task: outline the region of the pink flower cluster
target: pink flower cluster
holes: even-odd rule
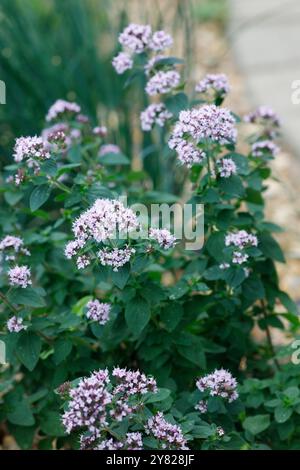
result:
[[[230,403],[234,401],[238,398],[237,386],[237,382],[230,372],[224,369],[217,369],[212,373],[207,375],[197,380],[196,385],[200,392],[207,392],[211,396],[218,396],[225,399]],[[196,405],[196,409],[199,409],[202,413],[206,412],[205,408],[206,402],[202,400]]]
[[[143,25],[132,23],[130,23],[119,36],[119,43],[124,47],[128,49],[132,52],[138,54],[142,53],[149,45],[150,41],[152,37],[152,31],[150,25]]]
[[[118,441],[112,438],[101,441],[95,448],[95,450],[143,450],[142,434],[138,432],[131,432],[127,433],[124,441]]]
[[[120,268],[130,261],[131,257],[135,254],[135,249],[130,247],[126,245],[124,248],[116,248],[110,249],[106,247],[98,251],[98,256],[100,263],[104,266],[112,266],[113,271],[117,272]]]
[[[13,316],[7,322],[7,327],[10,333],[11,332],[19,332],[23,330],[26,330],[27,328],[28,327],[23,324],[23,319],[19,317]]]
[[[253,144],[251,150],[251,154],[256,157],[261,157],[267,154],[271,155],[272,157],[276,156],[279,152],[280,150],[279,148],[273,141],[269,140],[260,140],[262,141],[258,141]]]
[[[163,412],[159,412],[149,419],[145,428],[147,434],[151,434],[160,441],[162,449],[171,450],[188,450],[187,443],[186,439],[184,437],[181,429],[178,425],[169,423],[164,417]]]
[[[140,400],[143,395],[149,392],[157,393],[157,388],[155,380],[151,377],[147,377],[139,371],[133,371],[116,367],[112,373],[113,381],[115,385],[110,381],[109,375],[107,370],[101,370],[92,373],[90,377],[81,379],[77,386],[69,390],[69,397],[68,408],[64,413],[62,417],[62,421],[67,433],[77,430],[88,431],[89,435],[83,435],[81,438],[81,447],[86,449],[91,448],[101,450],[113,450],[118,449],[137,450],[142,448],[142,435],[139,433],[127,433],[124,441],[117,441],[107,436],[107,427],[116,420],[121,422],[124,417],[134,414],[137,409],[137,405],[129,404],[132,398]]]
[[[112,64],[114,68],[118,74],[122,74],[127,70],[131,69],[133,66],[133,61],[131,57],[128,53],[124,52],[120,52],[118,55],[113,58],[112,63]]]
[[[49,122],[62,118],[65,115],[72,116],[77,114],[80,113],[81,109],[79,105],[78,104],[74,102],[70,102],[62,99],[59,99],[50,107],[46,116],[46,121]]]
[[[23,240],[19,237],[14,236],[10,235],[6,235],[0,242],[0,254],[5,253],[5,260],[8,261],[13,261],[16,259],[16,255],[19,254],[30,256],[30,253],[28,249],[24,248],[24,244]]]
[[[99,429],[107,423],[107,407],[112,401],[112,394],[109,392],[107,387],[110,382],[109,375],[107,370],[99,370],[99,371],[92,373],[89,378],[83,378],[76,387],[71,389],[69,392],[70,400],[68,404],[68,410],[63,414],[62,421],[67,433],[79,428],[87,427],[88,431],[93,435],[98,437],[100,433]]]
[[[243,251],[247,247],[257,247],[258,243],[258,239],[256,235],[251,234],[244,230],[241,230],[237,232],[231,232],[226,235],[225,240],[225,246],[233,246],[238,248],[238,250],[235,250],[232,255],[232,263],[240,265],[244,263],[249,259],[249,255]]]
[[[40,164],[41,162],[50,158],[50,153],[46,143],[43,141],[42,137],[35,136],[31,137],[23,137],[17,138],[15,142],[14,151],[13,155],[15,162],[20,163],[26,161],[26,170],[20,167],[14,177],[10,176],[7,181],[13,181],[14,179],[16,185],[20,185],[25,179],[25,173],[27,169],[32,170],[34,175],[39,174],[40,170]]]
[[[164,50],[171,47],[173,44],[173,40],[171,36],[162,30],[156,31],[153,33],[150,25],[142,25],[133,23],[129,24],[119,36],[119,41],[122,46],[128,49],[132,52],[138,54],[143,53],[147,48],[155,52]]]
[[[205,93],[212,92],[216,95],[222,97],[229,93],[230,88],[227,76],[224,74],[207,74],[203,79],[198,82],[194,90],[199,93]]]
[[[258,241],[257,236],[250,233],[244,230],[241,230],[237,232],[231,232],[226,235],[225,240],[225,245],[228,246],[232,245],[241,249],[247,246],[254,246],[256,247],[258,245]]]
[[[175,70],[169,70],[165,71],[161,70],[154,75],[150,78],[146,85],[145,91],[148,95],[153,96],[158,94],[162,94],[169,93],[173,89],[179,86],[181,78],[179,73]]]
[[[165,126],[166,121],[172,118],[173,114],[167,110],[166,106],[162,103],[155,103],[149,105],[140,115],[141,122],[141,126],[143,131],[150,131],[155,124],[161,127]]]
[[[92,240],[97,243],[105,242],[120,237],[126,238],[130,232],[136,230],[139,226],[137,218],[133,211],[129,208],[125,207],[121,201],[106,199],[97,199],[91,208],[80,215],[73,224],[73,232],[75,236],[75,240],[70,241],[65,248],[65,256],[70,259],[76,256],[78,268],[83,268],[91,263],[91,257],[85,253],[81,253],[81,250],[85,248],[87,241]],[[133,248],[126,246],[123,248],[118,248],[110,249],[106,247],[98,251],[98,258],[103,266],[112,266],[115,271],[128,262],[135,251]]]
[[[218,166],[218,170],[221,177],[227,178],[237,173],[237,168],[235,162],[230,158],[222,158],[217,162]]]
[[[170,231],[166,229],[150,228],[149,233],[149,238],[156,241],[160,246],[160,247],[164,249],[168,249],[174,247],[176,243],[176,237],[170,233]]]
[[[17,138],[15,143],[14,150],[14,160],[18,163],[24,160],[28,160],[28,165],[33,164],[30,159],[44,160],[50,158],[50,154],[45,146],[42,138],[37,136],[31,137],[23,137]]]
[[[267,106],[260,106],[254,111],[244,116],[244,121],[250,123],[263,124],[275,127],[279,127],[281,123],[279,118],[277,114],[273,111],[273,109]]]
[[[32,284],[31,277],[30,269],[26,266],[16,266],[8,270],[8,272],[9,282],[11,286],[20,286],[21,288],[25,288]]]
[[[116,237],[116,232],[130,232],[138,228],[138,224],[137,217],[131,209],[124,206],[122,202],[117,200],[103,199],[97,199],[91,208],[84,212],[73,224],[73,233],[80,243],[85,242],[90,239],[92,239],[99,243]]]
[[[111,153],[116,154],[121,153],[120,147],[114,144],[105,144],[100,147],[99,156],[101,157],[103,156]]]
[[[87,303],[87,310],[86,314],[87,318],[97,322],[102,325],[103,325],[108,322],[111,309],[111,305],[107,303],[102,303],[98,301],[100,300],[95,299],[97,300],[92,300]]]
[[[186,139],[193,139],[195,144],[207,140],[224,145],[235,142],[237,137],[237,131],[235,127],[235,120],[230,111],[225,108],[221,108],[214,105],[205,105],[199,108],[194,108],[190,110],[180,111],[179,118],[173,129],[169,142],[169,147],[176,150],[179,154],[179,155],[183,153],[182,148],[186,143]]]
[[[170,48],[173,44],[173,39],[171,35],[162,30],[161,30],[154,32],[150,41],[149,46],[150,49],[157,52],[160,51]]]

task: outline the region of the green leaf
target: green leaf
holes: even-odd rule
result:
[[[249,174],[249,163],[248,158],[240,154],[236,153],[230,153],[230,154],[223,156],[226,158],[231,158],[235,163],[237,167],[237,170],[238,174],[242,175],[246,175]]]
[[[156,392],[158,393],[150,393],[146,396],[145,401],[145,403],[150,404],[148,403],[153,403],[162,401],[166,399],[170,396],[170,390],[165,388],[158,388],[160,389]]]
[[[186,94],[181,92],[169,97],[165,100],[165,104],[168,110],[175,116],[177,116],[181,110],[186,109],[188,106],[188,99]]]
[[[269,414],[265,414],[263,415],[258,415],[250,417],[247,417],[243,422],[243,428],[247,431],[254,435],[258,434],[266,430],[270,425],[270,416]]]
[[[90,296],[86,296],[77,301],[77,302],[72,308],[72,313],[73,313],[79,316],[83,316],[85,307],[86,307],[86,304],[93,299],[93,296],[89,295]]]
[[[7,416],[9,422],[10,422],[16,425],[25,426],[32,426],[35,422],[34,416],[28,403],[25,399],[21,401],[16,403],[13,408],[13,411],[9,412]]]
[[[266,257],[276,261],[284,263],[285,259],[282,251],[278,243],[271,235],[267,234],[261,234],[259,237],[259,247],[263,253]]]
[[[32,448],[33,441],[35,434],[36,430],[36,426],[28,427],[30,426],[21,426],[9,423],[8,424],[8,429],[10,434],[12,434],[16,441],[19,447],[24,450]]]
[[[108,153],[104,155],[99,160],[101,164],[109,166],[118,165],[129,165],[130,161],[124,154],[120,153]]]
[[[111,279],[112,279],[113,284],[119,288],[119,289],[123,290],[128,281],[130,274],[130,264],[128,263],[122,267],[116,272],[117,271],[112,271]]]
[[[291,416],[293,412],[293,408],[291,407],[287,407],[283,405],[281,405],[277,407],[276,406],[274,415],[276,423],[285,423]]]
[[[41,341],[40,337],[31,332],[24,332],[20,338],[17,344],[16,352],[19,359],[26,368],[31,371],[34,369],[38,361],[41,350]]]
[[[176,57],[164,57],[160,59],[155,61],[155,66],[158,65],[169,65],[184,64],[184,60]]]
[[[42,163],[41,168],[42,173],[44,173],[47,175],[51,176],[55,176],[57,171],[57,165],[55,161],[51,158]]]
[[[48,199],[50,195],[51,191],[50,187],[49,186],[45,184],[45,185],[36,186],[31,193],[29,202],[31,211],[33,212],[39,209]]]
[[[20,189],[18,192],[8,191],[7,190],[4,194],[4,198],[7,203],[11,206],[13,206],[19,202],[23,197],[24,195]]]
[[[58,412],[54,411],[49,411],[45,413],[45,414],[41,416],[40,425],[41,429],[46,435],[55,436],[63,436],[66,434],[62,425],[61,420],[61,416]]]
[[[16,304],[29,306],[38,308],[39,307],[43,307],[46,305],[45,301],[41,295],[37,292],[35,288],[33,288],[27,287],[26,289],[20,288],[14,289],[8,296],[11,303]]]
[[[176,327],[182,318],[184,313],[183,307],[178,303],[170,303],[161,311],[160,316],[160,318],[165,327],[168,332],[172,332]]]
[[[149,304],[141,297],[135,297],[133,300],[129,301],[126,307],[125,312],[125,317],[127,325],[131,332],[138,336],[149,322],[151,317]]]
[[[225,237],[223,232],[216,232],[211,235],[208,239],[205,246],[209,254],[215,259],[219,262],[222,262],[224,259],[224,253],[223,253],[225,246]]]
[[[278,298],[282,304],[287,310],[289,312],[295,315],[298,315],[298,309],[297,305],[289,296],[289,295],[284,292],[280,291],[277,293]]]
[[[231,198],[236,197],[240,197],[244,195],[245,191],[244,187],[243,186],[241,178],[238,176],[234,175],[227,178],[220,178],[219,185],[220,190],[224,192],[225,194]]]
[[[72,342],[66,339],[59,339],[59,340],[55,342],[53,359],[55,364],[57,365],[59,364],[67,358],[71,352],[72,348]]]

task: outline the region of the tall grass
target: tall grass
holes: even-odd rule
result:
[[[128,21],[150,21],[154,26],[164,26],[178,36],[178,43],[188,61],[191,48],[192,30],[189,0],[142,1],[127,0],[2,0],[0,7],[0,79],[5,81],[7,93],[7,104],[0,107],[0,153],[2,163],[11,153],[14,138],[21,135],[31,135],[42,129],[47,108],[58,98],[76,100],[82,107],[82,111],[92,116],[95,121],[104,121],[109,125],[111,140],[117,142],[129,156],[143,156],[143,165],[150,174],[155,186],[167,190],[175,182],[172,174],[167,178],[161,172],[163,155],[157,155],[155,143],[150,136],[143,141],[139,130],[138,115],[146,103],[143,93],[132,89],[124,91],[123,87],[124,77],[118,77],[112,68],[111,61],[117,47],[117,34]]]

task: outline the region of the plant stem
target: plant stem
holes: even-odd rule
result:
[[[12,305],[4,294],[0,292],[0,298],[2,299],[3,303],[5,303],[13,312],[17,314],[18,312],[18,310]]]
[[[266,334],[267,340],[270,350],[272,354],[274,363],[277,369],[280,370],[281,368],[279,363],[276,357],[275,356],[275,351],[269,327],[266,323]],[[266,307],[263,301],[261,301],[261,305],[263,313],[264,319],[267,320],[268,315],[266,309]]]

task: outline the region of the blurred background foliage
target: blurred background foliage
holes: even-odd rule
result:
[[[78,102],[82,106],[82,111],[92,117],[95,125],[99,123],[107,125],[111,142],[117,143],[132,160],[132,167],[137,170],[144,168],[150,175],[154,187],[166,191],[176,191],[176,182],[173,174],[167,171],[163,160],[164,156],[157,153],[156,142],[162,136],[151,134],[143,135],[140,130],[139,119],[140,111],[148,104],[142,86],[134,86],[124,89],[125,78],[117,76],[111,65],[111,59],[118,49],[117,34],[129,22],[149,22],[155,28],[163,27],[175,36],[175,55],[183,55],[190,75],[195,62],[193,58],[196,46],[194,32],[201,21],[215,21],[223,25],[226,18],[226,4],[224,0],[121,0],[1,0],[0,9],[0,79],[5,82],[7,104],[0,107],[0,147],[1,163],[7,163],[11,155],[15,137],[22,135],[34,135],[42,130],[47,109],[58,97]]]

